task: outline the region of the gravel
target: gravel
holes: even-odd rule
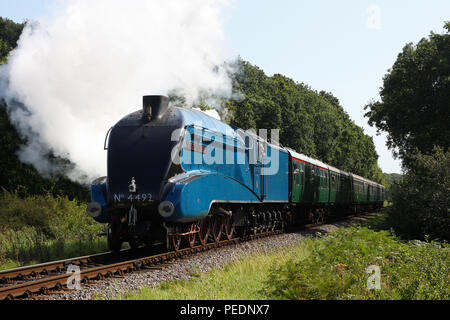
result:
[[[305,237],[312,236],[318,233],[325,233],[332,232],[338,228],[348,226],[365,220],[365,217],[353,217],[348,220],[320,226],[310,229],[293,233],[282,234],[247,242],[244,242],[237,245],[222,247],[194,255],[172,260],[168,264],[161,266],[161,270],[143,270],[129,274],[126,274],[122,277],[109,278],[101,281],[94,281],[88,284],[82,284],[81,289],[70,291],[63,291],[47,295],[43,295],[34,297],[35,300],[81,300],[104,299],[110,300],[115,299],[120,295],[127,292],[135,292],[145,286],[155,287],[165,281],[190,279],[192,271],[199,272],[206,272],[214,268],[222,268],[229,262],[234,261],[250,254],[261,253],[268,253],[299,242]]]

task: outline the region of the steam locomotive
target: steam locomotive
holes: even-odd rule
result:
[[[383,205],[385,191],[383,186],[354,174],[343,171],[279,145],[255,134],[240,129],[210,117],[201,111],[169,106],[169,99],[164,96],[144,96],[142,109],[123,118],[108,132],[105,142],[107,153],[107,176],[95,180],[90,188],[92,201],[88,206],[87,213],[98,222],[108,224],[108,245],[112,251],[119,251],[125,241],[133,248],[160,242],[175,250],[188,246],[204,245],[209,242],[273,230],[282,230],[294,224],[324,221],[331,215],[344,215],[380,209]]]

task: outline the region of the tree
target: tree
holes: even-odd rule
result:
[[[260,69],[243,60],[239,60],[234,68],[240,71],[232,74],[234,94],[240,99],[227,101],[226,105],[230,112],[230,123],[244,129],[280,129],[280,143],[285,146],[311,157],[319,159],[340,169],[355,173],[381,183],[385,182],[385,177],[379,168],[377,162],[378,157],[372,138],[366,135],[363,130],[353,122],[340,104],[339,100],[330,93],[323,91],[319,93],[305,85],[280,74],[269,77]]]
[[[424,38],[416,45],[410,43],[405,46],[393,66],[385,76],[380,93],[381,101],[372,102],[365,107],[370,125],[376,126],[379,132],[384,131],[388,133],[388,147],[392,149],[395,155],[401,159],[406,174],[397,182],[393,181],[387,190],[393,201],[393,205],[389,213],[388,222],[399,235],[408,238],[425,239],[427,235],[434,239],[450,240],[449,200],[450,196],[450,126],[450,25],[448,21],[445,25],[446,32],[442,34],[431,33],[429,38]]]
[[[243,100],[245,101],[235,102],[231,101],[227,101],[226,104],[227,108],[233,112],[234,116],[231,121],[231,124],[237,127],[245,130],[252,129],[256,129],[256,124],[254,118],[253,110],[251,105],[247,99]]]
[[[0,38],[0,64],[6,63],[7,57],[9,53],[12,49],[7,42]]]
[[[413,155],[411,165],[407,174],[400,180],[393,182],[392,191],[393,204],[388,217],[388,223],[394,229],[397,234],[407,238],[420,239],[424,239],[428,236],[433,239],[450,241],[450,216],[449,212],[450,204],[450,151],[444,152],[442,148],[436,147],[427,155],[420,153]]]
[[[429,153],[436,145],[448,150],[450,142],[450,21],[445,24],[446,33],[440,34],[431,33],[428,39],[424,38],[416,45],[409,43],[403,49],[392,68],[384,77],[383,86],[380,91],[381,101],[374,101],[364,108],[369,111],[365,114],[369,119],[369,125],[377,127],[378,132],[383,131],[388,133],[388,147],[394,150],[394,155],[401,158],[407,168],[410,162],[408,158],[418,150],[423,153]]]
[[[0,17],[0,64],[5,63],[8,55],[11,50],[16,47],[19,38],[21,34],[25,24],[26,23],[18,24],[8,19]]]

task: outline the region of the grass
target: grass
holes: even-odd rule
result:
[[[88,255],[108,251],[106,239],[101,237],[84,240],[41,240],[38,238],[31,238],[27,235],[25,236],[20,232],[15,232],[16,239],[12,240],[4,240],[3,235],[0,235],[0,243],[1,247],[0,260],[0,270],[15,268],[35,264],[66,259],[78,256]]]
[[[124,294],[120,299],[141,300],[203,300],[207,299],[220,300],[303,299],[383,299],[409,300],[422,299],[450,299],[450,247],[446,244],[419,241],[403,242],[387,231],[375,231],[364,226],[343,228],[326,235],[305,239],[296,245],[267,255],[255,255],[227,264],[223,270],[212,270],[204,274],[192,269],[192,279],[165,282],[155,288],[145,287],[135,293]],[[374,265],[381,269],[381,290],[369,289],[367,285],[368,277],[367,268]]]
[[[15,193],[4,192],[0,196],[0,270],[79,256],[107,251],[106,239],[97,237],[97,234],[104,232],[104,226],[96,222],[86,215],[86,204],[63,197],[53,197],[51,194],[21,198]]]
[[[275,268],[269,273],[265,290],[268,298],[279,299],[353,299],[362,300],[369,299],[422,300],[450,299],[450,249],[449,245],[432,242],[423,242],[417,241],[403,242],[387,231],[375,231],[365,227],[350,227],[322,237],[307,240],[299,246],[307,247],[310,253],[305,259],[289,259],[280,266]],[[367,283],[369,278],[368,269],[371,265],[381,268],[381,290],[369,290]]]
[[[270,270],[280,261],[297,256],[302,255],[302,248],[292,249],[291,250],[274,252],[270,254],[260,254],[254,255],[244,260],[240,260],[227,264],[222,270],[218,269],[214,269],[206,273],[202,273],[195,269],[191,270],[191,281],[181,280],[165,282],[155,288],[147,287],[142,289],[136,294],[128,293],[119,298],[121,299],[142,300],[233,300],[254,300],[267,299],[263,291],[264,283]]]

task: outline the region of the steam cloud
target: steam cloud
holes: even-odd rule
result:
[[[223,31],[222,18],[228,3],[218,0],[134,0],[130,1],[114,0],[63,0],[54,18],[43,18],[27,24],[16,48],[11,54],[7,64],[0,67],[0,96],[6,100],[11,113],[11,120],[28,142],[19,152],[20,161],[34,165],[44,177],[63,172],[73,180],[86,183],[95,177],[106,174],[106,153],[103,149],[105,135],[109,128],[125,115],[141,108],[142,96],[148,94],[165,94],[175,89],[184,94],[189,104],[195,103],[201,93],[208,92],[220,97],[231,96],[231,82],[222,63],[228,59]],[[69,169],[56,166],[46,160],[46,155],[50,152],[59,157],[68,159],[76,166]]]

